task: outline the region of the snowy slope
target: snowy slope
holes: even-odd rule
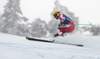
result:
[[[80,44],[84,45],[85,48],[100,49],[100,36],[87,36],[83,35],[79,32],[76,32],[75,34],[64,36],[66,37],[61,37],[57,38],[58,40],[56,41],[66,43],[67,41],[67,43]]]
[[[100,50],[92,49],[85,48],[73,46],[61,44],[49,43],[39,42],[26,40],[25,37],[21,37],[7,34],[0,33],[0,59],[100,59]]]

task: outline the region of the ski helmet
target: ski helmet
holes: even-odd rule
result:
[[[60,14],[60,12],[59,11],[55,11],[53,14],[53,15],[57,20],[59,18]]]

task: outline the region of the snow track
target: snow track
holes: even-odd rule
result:
[[[25,38],[11,35],[6,35],[5,33],[6,38],[5,36],[5,40],[4,37],[0,37],[0,38],[4,38],[2,39],[4,40],[0,39],[0,59],[100,59],[100,50],[91,49],[80,47],[73,46],[60,44],[48,43],[41,42],[31,41],[26,40]],[[6,41],[9,39],[9,42]],[[19,40],[16,40],[17,39]]]

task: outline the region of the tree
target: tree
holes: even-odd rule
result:
[[[80,27],[85,31],[83,32],[88,31],[94,36],[96,36],[100,35],[100,26],[99,25],[97,26],[86,26]],[[92,24],[91,23],[91,25],[92,25]]]
[[[23,26],[17,22],[29,20],[27,18],[23,17],[20,7],[20,0],[7,0],[7,3],[4,7],[5,11],[4,9],[4,12],[1,17],[0,24],[0,28],[1,26],[0,30],[1,32],[13,34],[17,34],[19,32],[18,29],[19,31],[18,27],[21,26]],[[12,31],[13,31],[13,32],[12,33]]]
[[[46,26],[46,22],[41,20],[40,19],[40,18],[36,19],[35,21],[31,23],[31,28],[30,26],[31,31],[30,29],[30,34],[34,37],[46,37],[47,33]]]

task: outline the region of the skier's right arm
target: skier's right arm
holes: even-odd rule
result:
[[[62,22],[59,22],[61,23],[57,25],[60,27],[62,26]]]

